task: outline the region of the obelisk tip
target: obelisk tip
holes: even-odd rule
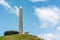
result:
[[[19,7],[22,8],[22,6]]]

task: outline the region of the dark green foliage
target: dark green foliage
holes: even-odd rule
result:
[[[20,32],[16,31],[6,31],[5,30],[4,35],[9,35],[18,34]]]

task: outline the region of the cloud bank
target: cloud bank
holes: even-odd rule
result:
[[[47,7],[35,8],[34,12],[35,10],[35,15],[40,19],[38,20],[42,20],[42,25],[40,26],[44,28],[45,27],[46,28],[48,26],[50,25],[48,24],[56,26],[57,25],[58,25],[60,17],[60,9],[59,8],[55,6],[51,7],[49,7],[51,6]]]
[[[60,27],[58,27],[57,26],[56,31],[55,33],[41,33],[37,36],[43,38],[45,40],[60,40]]]
[[[37,36],[39,36],[45,39],[46,40],[60,40],[59,36],[60,38],[60,24],[59,26],[60,22],[60,8],[58,8],[58,7],[53,5],[53,6],[44,7],[36,8],[34,10],[35,14],[38,18],[38,19],[43,22],[41,24],[40,27],[41,28],[43,29],[44,27],[46,29],[47,28],[51,30],[50,27],[52,28],[52,26],[55,30],[54,33],[41,33]]]
[[[56,36],[55,34],[51,33],[46,34],[40,33],[39,36],[40,37],[44,39],[45,40],[55,40]]]

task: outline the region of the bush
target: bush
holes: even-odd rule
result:
[[[9,35],[18,34],[20,32],[16,31],[6,31],[5,30],[4,35]]]

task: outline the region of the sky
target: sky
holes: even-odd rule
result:
[[[5,31],[12,30],[20,31],[19,30],[19,9],[21,5],[22,7],[23,21],[23,32],[28,32],[33,35],[35,35],[44,39],[45,40],[60,40],[59,36],[60,38],[60,0],[0,0],[0,36],[3,36]]]

